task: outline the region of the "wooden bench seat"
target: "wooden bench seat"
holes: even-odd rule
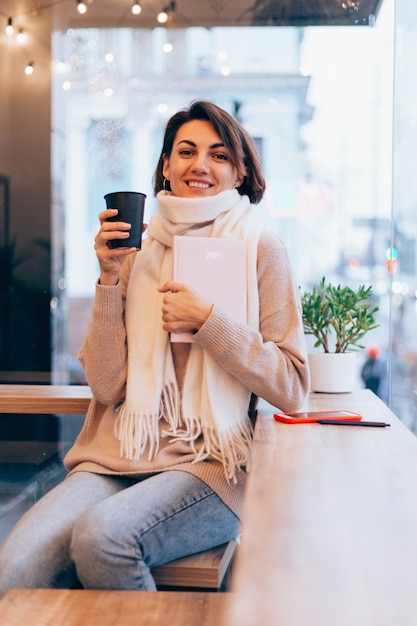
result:
[[[223,590],[227,584],[228,575],[236,549],[238,543],[234,540],[231,541],[211,550],[192,555],[160,566],[152,570],[152,574],[159,589],[170,588],[176,588],[201,589],[215,591]]]
[[[117,624],[124,626],[220,626],[230,594],[215,594],[207,592],[174,592],[110,591],[31,589],[11,589],[0,601],[0,624],[10,626],[113,626]]]
[[[225,591],[226,589],[233,560],[237,546],[236,540],[232,540],[220,546],[164,564],[151,570],[158,590],[165,591],[169,590],[181,591],[185,590],[192,591],[196,590],[203,591]],[[74,588],[81,588],[80,582],[76,582]]]

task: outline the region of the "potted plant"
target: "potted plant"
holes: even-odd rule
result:
[[[322,352],[309,352],[309,360],[311,379],[311,388],[315,391],[339,393],[352,391],[355,387],[357,367],[356,362],[356,351],[364,347],[360,342],[367,333],[380,325],[375,322],[375,315],[379,308],[372,303],[372,287],[359,286],[356,291],[349,286],[333,285],[323,277],[318,287],[314,286],[311,291],[307,291],[301,296],[304,331],[306,335],[313,335],[315,339],[314,348],[322,348]]]

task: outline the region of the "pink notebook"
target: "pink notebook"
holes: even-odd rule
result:
[[[173,246],[173,280],[186,284],[197,291],[209,301],[219,306],[236,321],[246,323],[247,317],[247,275],[246,256],[247,244],[245,240],[230,238],[214,238],[187,236],[175,236]],[[172,342],[194,342],[193,335],[190,331],[182,333],[171,333],[170,338]]]

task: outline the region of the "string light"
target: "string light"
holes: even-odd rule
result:
[[[82,0],[77,0],[77,9],[80,14],[85,14],[87,11],[87,7],[86,3]]]
[[[162,24],[167,22],[168,18],[168,14],[165,9],[157,15],[157,21]]]
[[[5,31],[8,36],[12,36],[14,33],[14,29],[13,22],[11,17],[9,17],[7,23],[7,25]]]
[[[21,27],[16,37],[17,43],[20,45],[24,45],[27,41],[27,36]]]
[[[32,73],[33,75],[34,68],[34,64],[33,62],[29,62],[26,66],[24,71],[27,76],[30,76]]]
[[[169,18],[169,14],[174,12],[176,8],[176,4],[175,0],[172,0],[169,5],[164,8],[157,16],[157,21],[162,24],[167,22]]]
[[[171,0],[157,16],[157,20],[160,24],[164,24],[170,19],[171,15],[176,9],[176,0]],[[42,0],[33,0],[35,6],[31,14],[35,16],[40,14],[42,9],[52,7],[66,0],[53,0],[46,7],[42,5]],[[24,46],[27,42],[28,36],[27,32],[22,29],[24,28],[19,28],[16,37],[16,41],[20,46]],[[81,14],[85,14],[88,9],[88,3],[93,0],[76,0],[77,11]],[[15,35],[15,28],[13,24],[13,16],[7,17],[7,24],[5,28],[5,32],[9,36]],[[131,7],[131,11],[133,15],[139,15],[142,11],[141,0],[134,0]],[[29,61],[25,67],[24,71],[26,75],[30,76],[34,71],[34,61]],[[164,52],[172,52],[172,44],[166,44]],[[71,84],[68,80],[64,88],[68,89],[71,88]],[[354,3],[356,0],[342,0],[345,2]],[[7,14],[0,11],[6,18]]]

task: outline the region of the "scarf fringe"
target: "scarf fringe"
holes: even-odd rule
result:
[[[193,452],[197,455],[192,463],[200,462],[210,458],[220,461],[222,463],[227,481],[236,483],[236,474],[244,467],[248,468],[250,461],[250,454],[253,437],[253,426],[249,419],[234,425],[232,429],[227,432],[220,433],[213,428],[202,426],[199,422],[192,420],[188,420],[188,428],[179,430],[176,437],[171,438],[172,443],[181,440],[191,441]]]
[[[169,436],[172,443],[179,441],[189,441],[196,456],[192,463],[200,462],[210,458],[217,460],[222,463],[227,481],[237,483],[236,475],[244,466],[248,472],[250,460],[250,454],[253,437],[253,426],[249,419],[234,425],[229,432],[220,434],[213,428],[202,426],[198,421],[187,420],[187,428],[179,428],[176,418],[170,422],[170,428],[161,432],[162,437]],[[149,461],[156,457],[159,449],[159,423],[162,413],[150,415],[141,415],[129,412],[125,405],[120,409],[114,428],[114,433],[120,442],[120,455],[134,461],[138,461],[148,447],[148,453],[147,457]],[[171,409],[176,406],[176,396],[172,389],[164,397],[172,400]],[[178,413],[169,413],[173,417]],[[167,419],[166,411],[163,419]],[[164,404],[165,412],[168,405]]]
[[[148,461],[155,457],[159,447],[159,431],[158,427],[159,419],[159,414],[149,415],[139,414],[128,411],[125,404],[120,410],[114,426],[114,433],[116,437],[120,442],[120,455],[134,461],[138,461],[144,453],[149,445],[148,457]]]
[[[137,461],[142,457],[148,446],[148,460],[150,461],[155,458],[159,450],[159,422],[162,417],[167,421],[172,432],[176,435],[179,425],[179,397],[178,388],[173,384],[164,386],[163,390],[159,412],[148,415],[144,414],[139,414],[128,409],[125,402],[118,411],[118,416],[114,425],[114,433],[116,437],[120,442],[120,455],[130,460]]]

